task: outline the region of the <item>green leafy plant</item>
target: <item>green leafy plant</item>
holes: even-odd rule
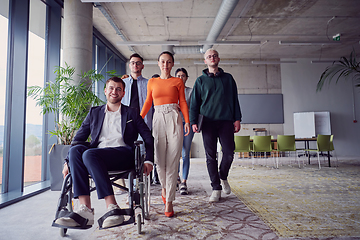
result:
[[[65,67],[58,66],[55,70],[56,78],[54,82],[47,82],[44,87],[36,86],[32,86],[28,88],[28,96],[32,98],[36,101],[36,105],[41,106],[43,114],[50,113],[54,113],[55,131],[48,131],[52,136],[56,136],[59,144],[70,144],[77,131],[88,113],[89,107],[101,105],[105,103],[92,91],[93,84],[104,79],[103,75],[96,72],[96,70],[92,70],[79,74],[80,79],[79,83],[76,83],[73,78],[76,69],[65,64]]]
[[[356,87],[360,87],[360,62],[357,61],[356,56],[355,50],[353,49],[351,53],[349,58],[343,57],[341,57],[339,61],[334,61],[332,65],[327,67],[324,72],[323,72],[317,85],[317,91],[321,90],[325,82],[327,82],[330,84],[331,80],[337,76],[336,81],[337,84],[339,80],[339,79],[343,78],[346,80],[350,78],[354,79],[355,85]]]

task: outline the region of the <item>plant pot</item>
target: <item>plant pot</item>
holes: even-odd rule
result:
[[[62,170],[63,170],[64,159],[65,159],[68,153],[70,146],[71,145],[59,145],[55,144],[52,148],[50,154],[49,152],[50,168],[50,174],[51,190],[54,191],[60,191],[62,186],[63,178]]]

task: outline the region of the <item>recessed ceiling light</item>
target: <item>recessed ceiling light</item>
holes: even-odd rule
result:
[[[260,45],[261,43],[261,41],[216,41],[212,42],[202,41],[198,41],[198,44],[201,45]]]
[[[337,60],[312,60],[311,63],[332,63],[336,61],[339,61]]]
[[[178,41],[124,41],[122,42],[117,42],[116,45],[136,46],[147,45],[172,45],[177,46],[175,45],[180,45],[180,42]]]
[[[342,42],[334,41],[336,42],[316,41],[309,42],[307,41],[279,41],[279,45],[295,45],[304,46],[321,45],[340,45],[341,43]]]
[[[297,63],[297,61],[276,61],[266,60],[262,61],[260,60],[256,61],[255,59],[255,61],[251,61],[252,64],[258,64],[256,65],[267,64],[276,64],[291,63]]]

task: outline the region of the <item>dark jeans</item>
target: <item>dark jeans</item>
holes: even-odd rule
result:
[[[215,190],[222,190],[220,183],[220,179],[227,180],[228,175],[233,159],[235,146],[234,139],[234,127],[232,121],[214,121],[204,120],[203,124],[202,133],[204,146],[206,154],[206,159],[208,172],[210,177],[212,189]],[[222,148],[223,156],[218,170],[217,149],[217,140],[219,139]]]
[[[69,165],[73,182],[74,197],[85,195],[90,195],[89,186],[89,174],[91,175],[95,183],[99,199],[102,199],[107,196],[114,195],[112,186],[108,175],[108,171],[112,171],[134,169],[135,165],[134,160],[134,151],[129,147],[101,148],[91,148],[81,145],[77,145],[70,148],[69,153]]]

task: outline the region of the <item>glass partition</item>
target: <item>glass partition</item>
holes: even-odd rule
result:
[[[2,182],[3,162],[3,156],[4,134],[4,130],[5,108],[6,85],[6,79],[7,57],[7,50],[8,44],[7,46],[8,32],[8,20],[6,12],[0,12],[0,67],[0,190]],[[0,9],[4,7],[1,2]],[[9,9],[7,5],[5,9]]]
[[[46,13],[46,5],[39,0],[37,1],[30,1],[29,39],[28,52],[27,86],[33,86],[35,85],[43,87],[44,85],[45,50],[45,35]],[[41,112],[41,109],[32,98],[27,98],[26,117],[25,151],[24,180],[24,187],[41,181],[42,151],[42,128],[43,116]]]

